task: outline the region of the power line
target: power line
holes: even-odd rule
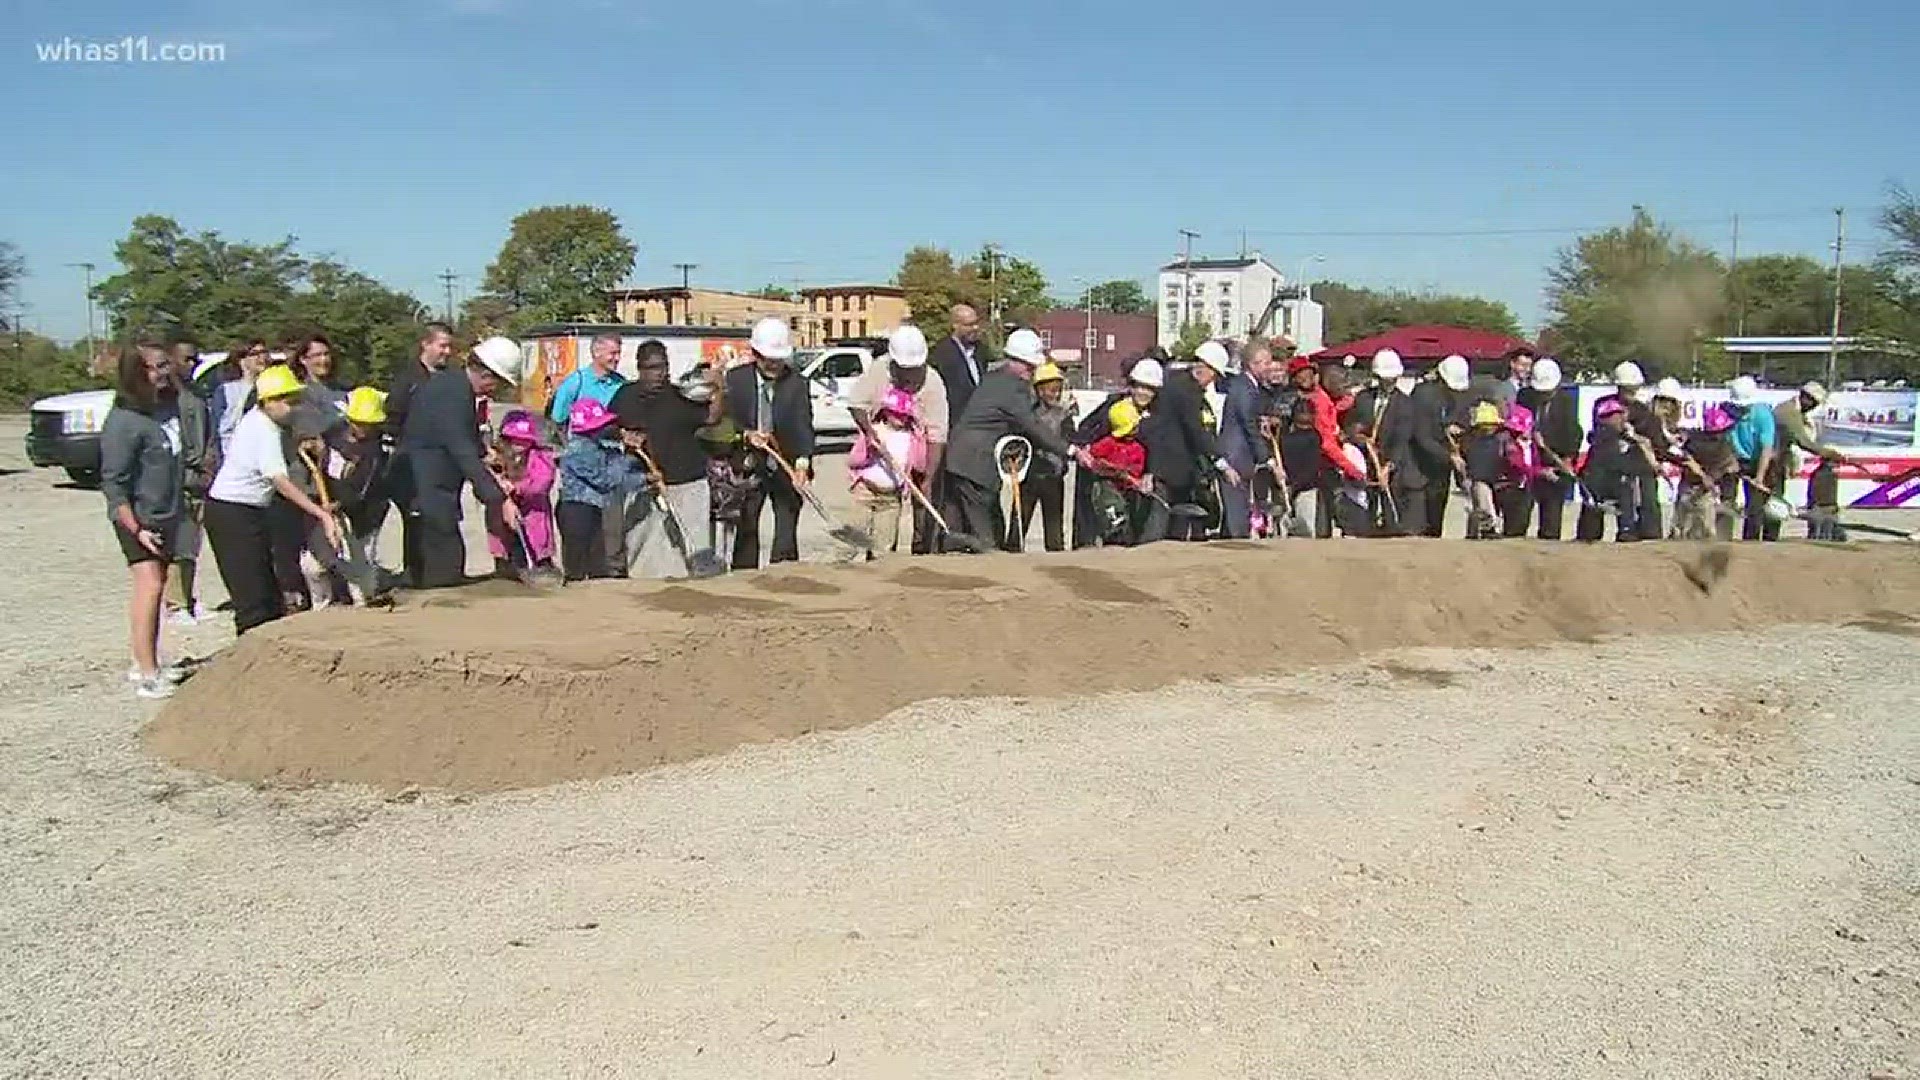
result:
[[[1246,230],[1249,236],[1283,238],[1442,238],[1488,236],[1575,235],[1598,231],[1618,226],[1618,222],[1574,226],[1490,227],[1459,229],[1366,229],[1344,230]],[[1811,218],[1816,210],[1762,215],[1743,215],[1745,221],[1798,220]],[[1662,220],[1658,224],[1670,227],[1707,227],[1722,224],[1722,219]],[[1824,214],[1833,212],[1829,209],[1816,212]]]

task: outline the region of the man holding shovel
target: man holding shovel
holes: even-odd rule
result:
[[[804,380],[792,374],[789,362],[793,352],[789,328],[784,320],[771,317],[759,320],[749,337],[753,362],[736,367],[725,374],[722,412],[745,433],[745,441],[765,457],[763,482],[749,495],[739,521],[731,562],[733,570],[756,569],[760,564],[760,517],[763,504],[772,504],[774,532],[769,563],[799,560],[797,533],[804,488],[811,482],[814,439],[810,396]]]
[[[636,379],[616,389],[610,405],[630,451],[641,458],[658,486],[654,491],[634,499],[627,512],[622,535],[629,575],[656,579],[685,577],[715,564],[706,450],[698,438],[700,429],[719,419],[720,405],[717,394],[704,404],[693,401],[671,383],[667,347],[659,340],[647,340],[636,348]]]
[[[1031,380],[1035,369],[1045,361],[1044,348],[1036,332],[1023,329],[1010,334],[1006,343],[1004,364],[984,376],[952,430],[950,451],[945,461],[946,521],[954,529],[975,537],[995,537],[995,513],[1001,486],[1001,469],[994,448],[1004,436],[1022,436],[1035,448],[1090,466],[1092,460],[1085,449],[1071,447],[1057,430],[1041,421]]]
[[[922,330],[908,324],[891,332],[886,356],[867,367],[848,395],[849,410],[855,424],[870,446],[883,445],[874,422],[887,391],[897,388],[913,396],[916,409],[915,417],[926,442],[928,479],[940,475],[949,433],[949,400],[943,376],[929,364],[929,347]],[[902,493],[914,503],[914,537],[925,536],[932,527],[927,514],[931,504],[931,484],[925,480]],[[906,478],[899,461],[887,461],[887,465],[896,477]]]

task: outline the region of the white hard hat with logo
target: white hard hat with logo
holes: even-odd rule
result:
[[[1045,348],[1038,334],[1028,328],[1015,331],[1008,336],[1005,346],[1004,353],[1007,359],[1033,365],[1037,365],[1046,361]]]
[[[779,360],[789,360],[794,352],[789,327],[785,320],[775,317],[767,317],[758,320],[752,328],[749,344],[753,352],[768,359]]]
[[[518,385],[523,365],[523,356],[520,345],[512,339],[502,336],[492,336],[476,344],[472,352],[474,360],[510,385]]]

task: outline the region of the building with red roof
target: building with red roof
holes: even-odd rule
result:
[[[1381,349],[1393,349],[1409,367],[1435,363],[1450,355],[1459,355],[1471,361],[1500,361],[1516,349],[1532,350],[1536,346],[1523,339],[1489,331],[1438,325],[1418,325],[1399,328],[1366,338],[1325,348],[1313,356],[1317,360],[1341,360],[1348,356],[1354,356],[1357,364],[1364,365]]]

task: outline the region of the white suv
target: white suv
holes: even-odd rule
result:
[[[100,432],[115,397],[112,390],[90,390],[43,398],[30,405],[30,424],[25,443],[29,459],[37,467],[61,467],[75,484],[94,486],[100,481]]]
[[[870,350],[860,347],[843,346],[818,349],[801,349],[794,353],[792,368],[808,380],[815,434],[837,436],[852,436],[857,430],[847,402],[855,383],[875,359]]]

